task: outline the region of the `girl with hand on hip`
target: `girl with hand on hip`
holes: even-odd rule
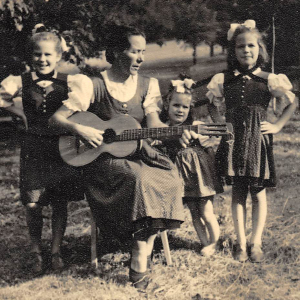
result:
[[[252,262],[259,262],[263,260],[264,256],[262,248],[262,235],[266,220],[267,208],[266,187],[275,187],[276,183],[273,150],[273,135],[279,132],[291,117],[297,105],[295,95],[291,92],[292,86],[286,75],[264,72],[262,68],[268,57],[262,35],[257,29],[253,20],[249,20],[242,24],[232,24],[228,34],[228,71],[216,74],[208,85],[208,91],[207,96],[210,101],[210,108],[211,116],[214,121],[220,121],[220,116],[217,108],[225,100],[226,111],[225,115],[226,121],[233,124],[235,138],[233,143],[227,142],[225,137],[221,141],[216,156],[220,174],[225,178],[227,184],[232,185],[232,213],[235,231],[237,236],[237,247],[234,255],[235,259],[242,262],[248,259],[246,235],[246,201],[249,191],[252,199],[252,234],[250,240],[250,258]],[[273,96],[278,100],[287,103],[284,111],[274,124],[267,121],[267,111],[269,103]]]

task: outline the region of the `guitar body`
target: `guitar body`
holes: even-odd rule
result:
[[[135,119],[128,115],[120,115],[108,121],[104,121],[91,112],[80,112],[73,115],[68,119],[71,121],[86,126],[92,127],[104,131],[104,140],[101,146],[95,148],[83,142],[76,136],[61,136],[59,140],[59,150],[62,158],[67,164],[75,166],[82,166],[90,163],[103,153],[109,153],[116,157],[125,157],[132,154],[136,151],[139,142],[136,140],[112,142],[107,138],[106,140],[106,134],[112,133],[118,135],[122,133],[126,129],[136,129],[141,128],[140,124]]]

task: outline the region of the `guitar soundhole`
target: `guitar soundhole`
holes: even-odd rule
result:
[[[109,143],[113,143],[114,142],[116,138],[116,134],[114,130],[112,129],[106,129],[103,135],[103,139],[104,143],[109,144]]]

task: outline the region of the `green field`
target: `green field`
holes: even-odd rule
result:
[[[233,260],[232,251],[235,240],[230,209],[230,188],[226,188],[226,192],[216,197],[214,205],[221,228],[220,250],[213,257],[205,258],[200,256],[201,247],[193,227],[189,211],[185,208],[185,221],[179,230],[168,232],[173,265],[166,266],[160,238],[156,240],[154,252],[154,264],[152,270],[150,283],[146,293],[141,293],[134,289],[128,282],[129,246],[112,239],[103,239],[99,244],[99,266],[96,271],[90,267],[90,217],[87,203],[83,201],[69,204],[69,214],[67,231],[63,247],[63,255],[67,264],[65,270],[59,273],[48,271],[41,277],[35,279],[26,268],[29,246],[24,210],[19,201],[18,179],[19,171],[19,149],[16,136],[12,133],[11,137],[1,135],[0,144],[0,241],[0,300],[78,300],[99,299],[104,300],[143,299],[198,300],[202,299],[221,300],[245,299],[250,300],[300,300],[300,208],[299,204],[300,184],[299,168],[300,164],[300,115],[296,114],[282,132],[275,136],[275,155],[278,179],[278,187],[268,191],[268,216],[263,238],[263,245],[266,255],[265,261],[261,264],[239,263]],[[152,61],[145,66],[142,73],[154,76],[160,79],[162,92],[166,90],[170,79],[175,79],[179,73],[191,71],[197,81],[225,68],[224,57],[218,56],[212,59],[200,58],[198,66],[192,67],[191,59],[179,60],[161,60],[159,64]],[[50,208],[44,210],[44,238],[45,258],[49,260],[49,248],[51,239],[50,222]],[[251,201],[248,200],[248,212],[247,233],[250,234],[251,222]],[[205,93],[202,89],[198,93],[201,100]]]

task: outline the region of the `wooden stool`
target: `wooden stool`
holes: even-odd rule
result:
[[[98,232],[95,220],[91,212],[91,263],[92,267],[97,268],[98,266],[97,247],[97,240]],[[164,254],[166,258],[167,265],[171,265],[172,263],[171,255],[169,245],[167,233],[167,230],[160,232],[161,237],[164,251]]]

